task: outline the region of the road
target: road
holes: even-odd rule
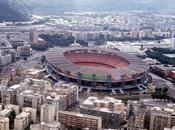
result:
[[[153,81],[153,85],[159,88],[160,88],[168,87],[169,91],[168,89],[168,94],[173,97],[175,98],[175,84],[169,81],[158,76],[154,74],[150,73],[151,77],[152,75]]]
[[[20,69],[25,71],[26,70],[28,69],[37,67],[40,68],[39,66],[40,62],[41,56],[45,54],[45,52],[34,52],[32,56],[31,54],[31,56],[26,59],[28,60],[21,59],[15,62],[10,64],[10,65],[4,67],[3,70],[3,71],[8,70],[6,69],[12,67],[16,68],[20,68]]]

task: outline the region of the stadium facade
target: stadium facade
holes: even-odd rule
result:
[[[143,84],[147,81],[148,77],[149,66],[144,62],[140,59],[135,56],[115,50],[110,50],[102,48],[66,48],[60,48],[60,49],[48,52],[45,56],[46,61],[47,71],[55,80],[61,79],[66,81],[76,83],[80,86],[89,87],[94,90],[116,90],[120,88],[128,90],[130,89],[132,90],[138,84]]]

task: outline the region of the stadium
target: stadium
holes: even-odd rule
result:
[[[115,50],[110,50],[102,48],[59,48],[61,49],[49,51],[45,56],[47,72],[52,76],[52,78],[58,81],[59,79],[63,80],[67,82],[77,83],[80,87],[93,90],[116,91],[120,91],[134,90],[137,88],[142,89],[137,85],[141,84],[145,84],[148,80],[148,74],[149,66],[144,62],[140,59],[135,56]]]

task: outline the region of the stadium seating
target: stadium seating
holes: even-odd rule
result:
[[[101,66],[109,68],[114,68],[123,67],[128,65],[128,62],[122,58],[117,56],[118,55],[112,55],[102,54],[86,52],[80,52],[78,53],[66,53],[65,56],[67,59],[76,64],[82,65],[85,66],[91,65],[94,66]]]

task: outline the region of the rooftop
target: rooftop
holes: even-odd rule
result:
[[[10,109],[5,109],[1,111],[0,112],[0,117],[3,117],[8,115],[12,110]]]
[[[35,111],[38,109],[35,108],[26,107],[22,108],[23,113],[24,112],[28,112]]]
[[[161,111],[164,112],[162,111],[166,112],[173,113],[175,112],[173,109],[169,108],[156,107],[152,107],[154,108],[151,108],[151,110]]]
[[[117,100],[111,97],[106,97],[102,99],[98,99],[97,97],[88,97],[82,104],[80,107],[83,108],[87,108],[101,111],[108,112],[121,112],[122,109],[124,109],[124,103],[122,103],[122,100]],[[112,107],[111,105],[113,105],[113,109]],[[119,108],[121,109],[117,109],[117,107]]]
[[[25,112],[20,113],[19,115],[17,115],[15,119],[16,119],[20,120],[26,118],[24,117],[30,116],[30,114]]]
[[[0,121],[3,122],[8,122],[9,120],[9,118],[7,117],[3,118],[1,118]]]
[[[52,121],[54,122],[42,122],[39,124],[35,124],[30,126],[31,129],[32,127],[32,130],[42,130],[43,126],[45,126],[51,128],[59,128],[60,127],[60,123],[56,121]]]
[[[14,85],[9,88],[14,89],[20,88],[20,84],[15,84],[17,85]]]

